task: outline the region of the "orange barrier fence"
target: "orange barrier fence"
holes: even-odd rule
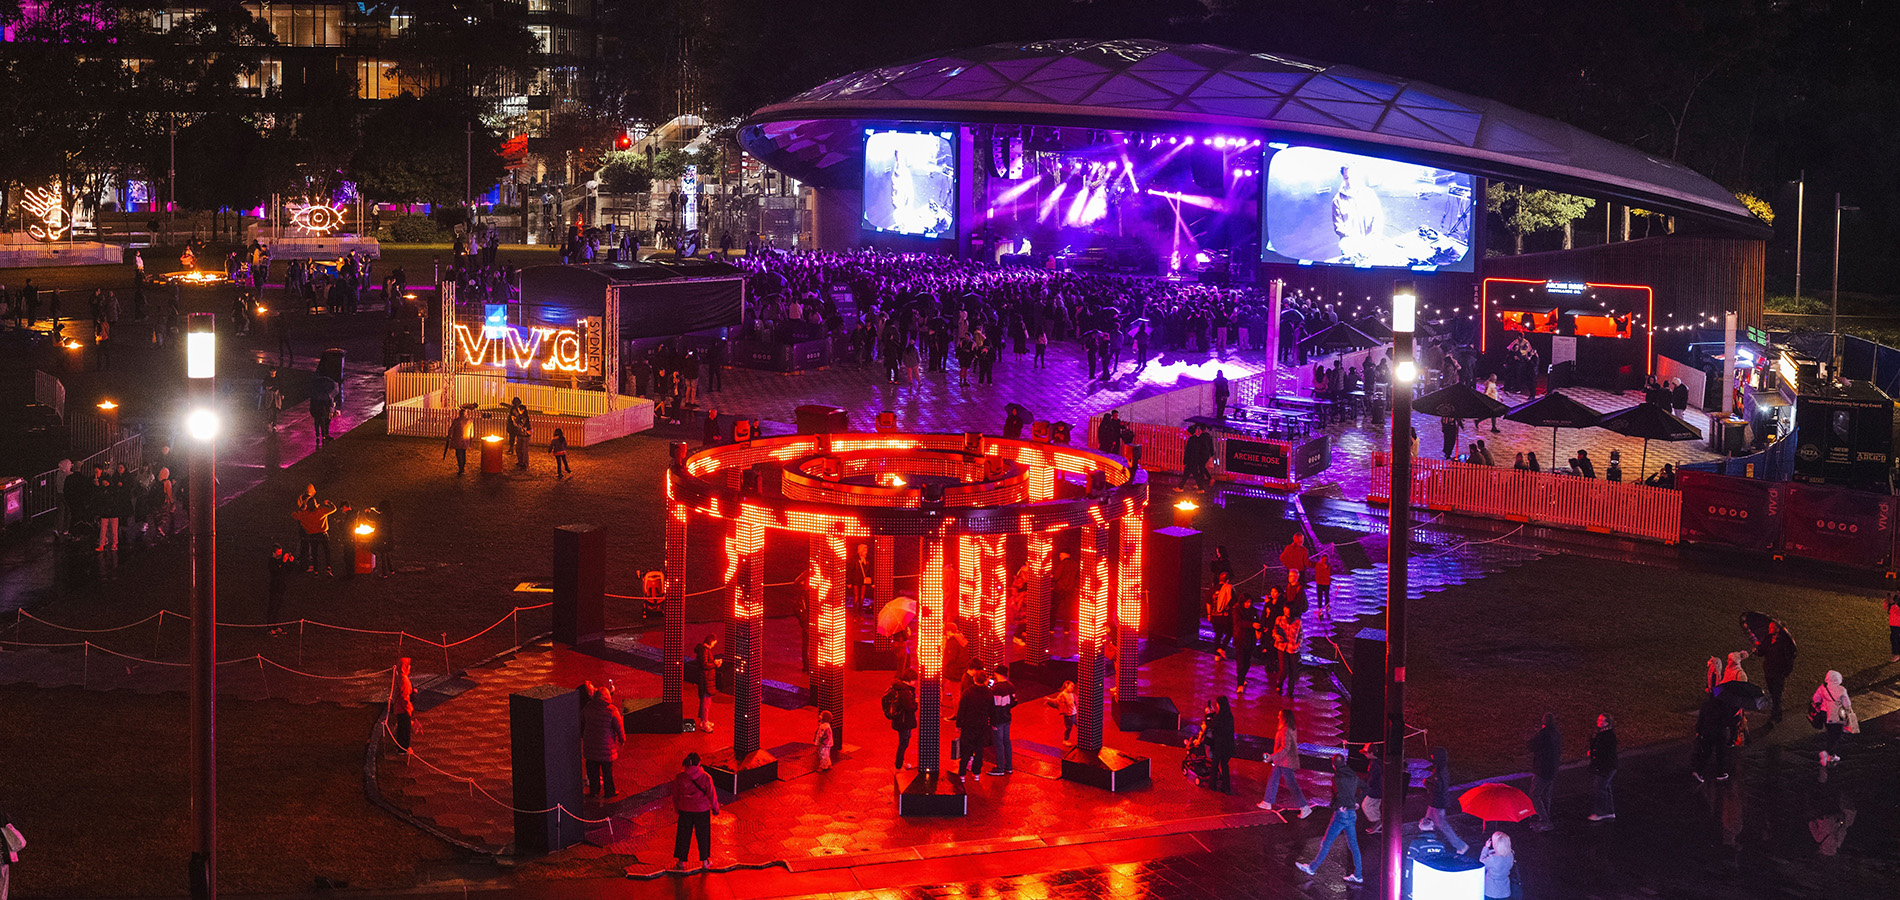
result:
[[[1413,460],[1411,499],[1414,507],[1676,543],[1681,535],[1681,494],[1676,490],[1557,474],[1434,460]],[[1369,502],[1389,503],[1390,464],[1377,458],[1370,472]]]

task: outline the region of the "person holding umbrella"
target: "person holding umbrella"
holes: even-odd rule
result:
[[[1492,834],[1480,852],[1480,861],[1484,867],[1484,897],[1488,900],[1510,900],[1515,893],[1512,883],[1512,871],[1514,867],[1514,854],[1511,839],[1505,832],[1499,831]]]

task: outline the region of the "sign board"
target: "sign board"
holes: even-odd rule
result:
[[[1242,475],[1284,481],[1291,480],[1292,465],[1289,445],[1283,442],[1271,441],[1266,442],[1250,441],[1230,437],[1225,440],[1224,470],[1231,475]]]
[[[1878,567],[1886,564],[1892,548],[1895,498],[1889,495],[1851,489],[1789,484],[1782,529],[1783,547],[1786,552],[1809,558],[1858,567]]]
[[[1309,478],[1326,470],[1330,465],[1330,440],[1326,435],[1322,434],[1312,438],[1299,446],[1294,455],[1294,475],[1296,479]]]
[[[1573,336],[1561,336],[1553,335],[1552,340],[1552,346],[1550,364],[1554,366],[1563,363],[1576,361],[1577,338]]]

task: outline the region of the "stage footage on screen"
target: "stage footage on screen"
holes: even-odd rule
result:
[[[935,238],[951,235],[954,226],[955,188],[953,149],[951,134],[896,131],[869,131],[866,136],[865,149],[863,228],[870,230]]]
[[[1473,176],[1412,164],[1314,147],[1293,146],[1268,151],[1263,243],[1266,261],[1370,267],[1396,267],[1472,272]]]

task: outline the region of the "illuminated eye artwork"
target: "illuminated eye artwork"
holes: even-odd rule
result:
[[[315,205],[291,204],[289,208],[292,225],[317,234],[328,235],[343,227],[345,223],[345,211],[326,205]]]

